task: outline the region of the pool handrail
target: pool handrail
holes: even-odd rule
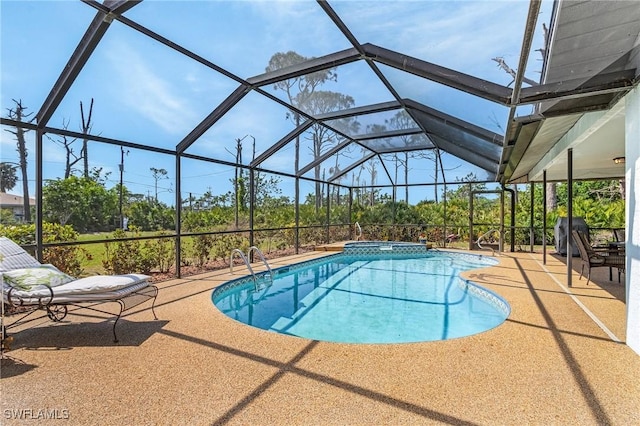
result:
[[[362,237],[362,229],[359,223],[359,222],[356,221],[354,225],[357,231],[355,237],[356,241],[360,241]]]
[[[497,233],[499,241],[498,240],[499,246],[502,246],[502,235],[498,229],[491,229],[482,235],[477,239],[476,243],[479,248],[484,250],[485,249],[482,245],[482,243],[490,244],[488,240],[490,237],[491,239],[492,234]],[[492,255],[496,256],[495,255],[495,250],[492,246],[488,246],[485,248],[492,250]]]
[[[230,260],[230,274],[233,274],[233,262],[234,254],[237,253],[241,258],[244,262],[254,279],[255,280],[256,280],[256,276],[247,258],[243,252],[240,249],[236,248],[231,251]]]
[[[267,269],[268,272],[271,276],[272,272],[272,271],[264,255],[259,248],[255,246],[251,246],[248,251],[247,254],[247,259],[251,259],[251,253],[253,252],[257,253]]]

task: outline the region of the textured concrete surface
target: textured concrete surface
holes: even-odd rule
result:
[[[15,333],[14,349],[5,354],[0,372],[2,425],[40,423],[86,425],[204,425],[217,424],[258,425],[443,424],[495,425],[640,424],[640,357],[624,344],[613,341],[575,301],[579,301],[610,330],[612,337],[624,340],[625,320],[624,285],[608,281],[608,270],[594,270],[595,282],[588,285],[575,274],[570,295],[562,287],[567,275],[563,259],[550,256],[543,268],[541,254],[509,253],[499,256],[500,266],[466,272],[466,276],[503,296],[510,304],[513,312],[503,325],[481,334],[447,341],[392,345],[357,345],[320,342],[266,332],[238,323],[220,313],[211,302],[211,290],[230,278],[227,271],[162,282],[156,310],[159,320],[154,321],[148,303],[135,308],[118,323],[119,344],[112,342],[110,317],[85,310],[72,311],[62,323],[54,324],[42,318]],[[311,253],[278,260],[282,264],[324,254]]]

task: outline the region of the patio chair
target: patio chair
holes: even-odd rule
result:
[[[116,324],[124,312],[149,300],[153,301],[151,308],[155,319],[157,319],[154,309],[158,288],[148,282],[150,276],[139,274],[111,275],[100,275],[77,279],[62,272],[53,265],[40,263],[17,244],[6,237],[0,237],[0,279],[2,290],[2,327],[3,339],[6,330],[24,323],[29,315],[38,310],[44,310],[51,321],[58,322],[66,317],[69,306],[87,309],[112,315],[111,312],[101,310],[95,307],[107,302],[117,302],[120,306],[120,310],[115,319],[113,326],[114,342],[118,341],[116,333]],[[5,323],[5,308],[22,316],[9,325]]]
[[[613,231],[613,235],[616,242],[622,242],[626,241],[625,232],[625,228],[616,228],[611,231]]]
[[[587,269],[587,285],[589,284],[591,268],[600,267],[617,268],[619,272],[624,272],[625,268],[625,256],[615,249],[603,248],[596,248],[592,247],[586,235],[582,231],[573,230],[572,235],[580,254],[581,262],[581,271],[580,280],[584,274],[585,266]]]

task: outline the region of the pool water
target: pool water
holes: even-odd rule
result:
[[[496,294],[459,278],[459,273],[465,270],[486,266],[496,261],[477,256],[443,252],[409,254],[385,253],[386,248],[381,248],[378,253],[359,255],[335,255],[309,264],[275,270],[272,278],[262,275],[256,284],[253,279],[235,280],[216,289],[212,297],[215,305],[228,316],[246,324],[266,330],[317,340],[351,343],[402,343],[451,339],[483,332],[502,324],[509,314],[508,304]]]

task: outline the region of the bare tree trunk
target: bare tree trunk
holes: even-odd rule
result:
[[[81,117],[82,123],[82,133],[86,135],[90,133],[91,127],[91,122],[94,99],[92,97],[90,105],[88,116],[85,121],[85,117],[82,102],[80,102]],[[88,139],[84,137],[83,142],[83,146],[81,152],[81,156],[84,161],[84,177],[89,178],[88,152]]]
[[[546,189],[546,198],[545,202],[546,202],[547,211],[553,211],[557,209],[557,184],[554,182],[548,182]]]
[[[27,158],[28,153],[27,152],[23,128],[18,128],[16,133],[17,139],[18,150],[20,158],[19,161],[22,176],[23,196],[24,222],[31,222],[30,200],[29,193],[28,181]]]
[[[238,165],[242,163],[242,139],[239,138],[235,140],[237,141],[236,152],[235,182],[234,186],[235,192],[235,229],[239,229],[239,212],[240,204],[239,183],[239,179],[243,178],[243,171]]]
[[[397,195],[398,173],[399,165],[398,157],[398,153],[394,153],[394,184],[392,188],[392,193],[393,200],[395,203]]]
[[[322,205],[322,189],[320,181],[321,168],[320,164],[314,167],[315,187],[315,211],[317,215]],[[315,133],[313,136],[313,148],[314,160],[320,157],[321,143],[318,136]]]
[[[65,162],[65,167],[64,178],[66,179],[71,176],[72,167],[82,159],[82,158],[75,155],[72,145],[76,140],[76,139],[69,140],[66,135],[62,135],[60,139],[56,140],[49,138],[50,140],[63,146],[65,150],[66,157]],[[67,130],[69,126],[69,120],[63,120],[62,128]]]
[[[27,161],[28,152],[26,146],[25,135],[26,131],[21,127],[16,127],[15,131],[6,129],[8,131],[16,136],[17,144],[17,149],[19,156],[19,165],[22,177],[24,222],[31,222],[31,215],[29,197],[29,195]],[[9,109],[8,117],[17,121],[22,121],[30,115],[24,113],[26,108],[21,104],[21,100],[12,99],[16,105],[15,110]]]
[[[408,163],[409,157],[409,153],[405,151],[404,156],[405,154],[404,165],[404,174],[405,194],[405,201],[408,206],[409,203],[409,191],[408,182],[409,176],[408,178],[409,167]]]
[[[434,161],[435,168],[434,183],[434,199],[436,204],[438,204],[438,186],[439,168],[439,164],[440,154],[438,149],[436,147],[435,153],[436,153]]]
[[[295,139],[295,148],[294,169],[295,175],[297,176],[299,169],[299,154],[300,142],[300,138],[299,134],[298,134]],[[300,115],[297,113],[295,113],[295,124],[297,129],[300,125]],[[289,97],[291,101],[291,97],[289,96]]]
[[[377,172],[375,168],[375,162],[371,162],[371,171],[370,169],[371,177],[370,200],[370,206],[374,207],[375,197],[373,185],[375,185],[376,178],[377,176]]]

